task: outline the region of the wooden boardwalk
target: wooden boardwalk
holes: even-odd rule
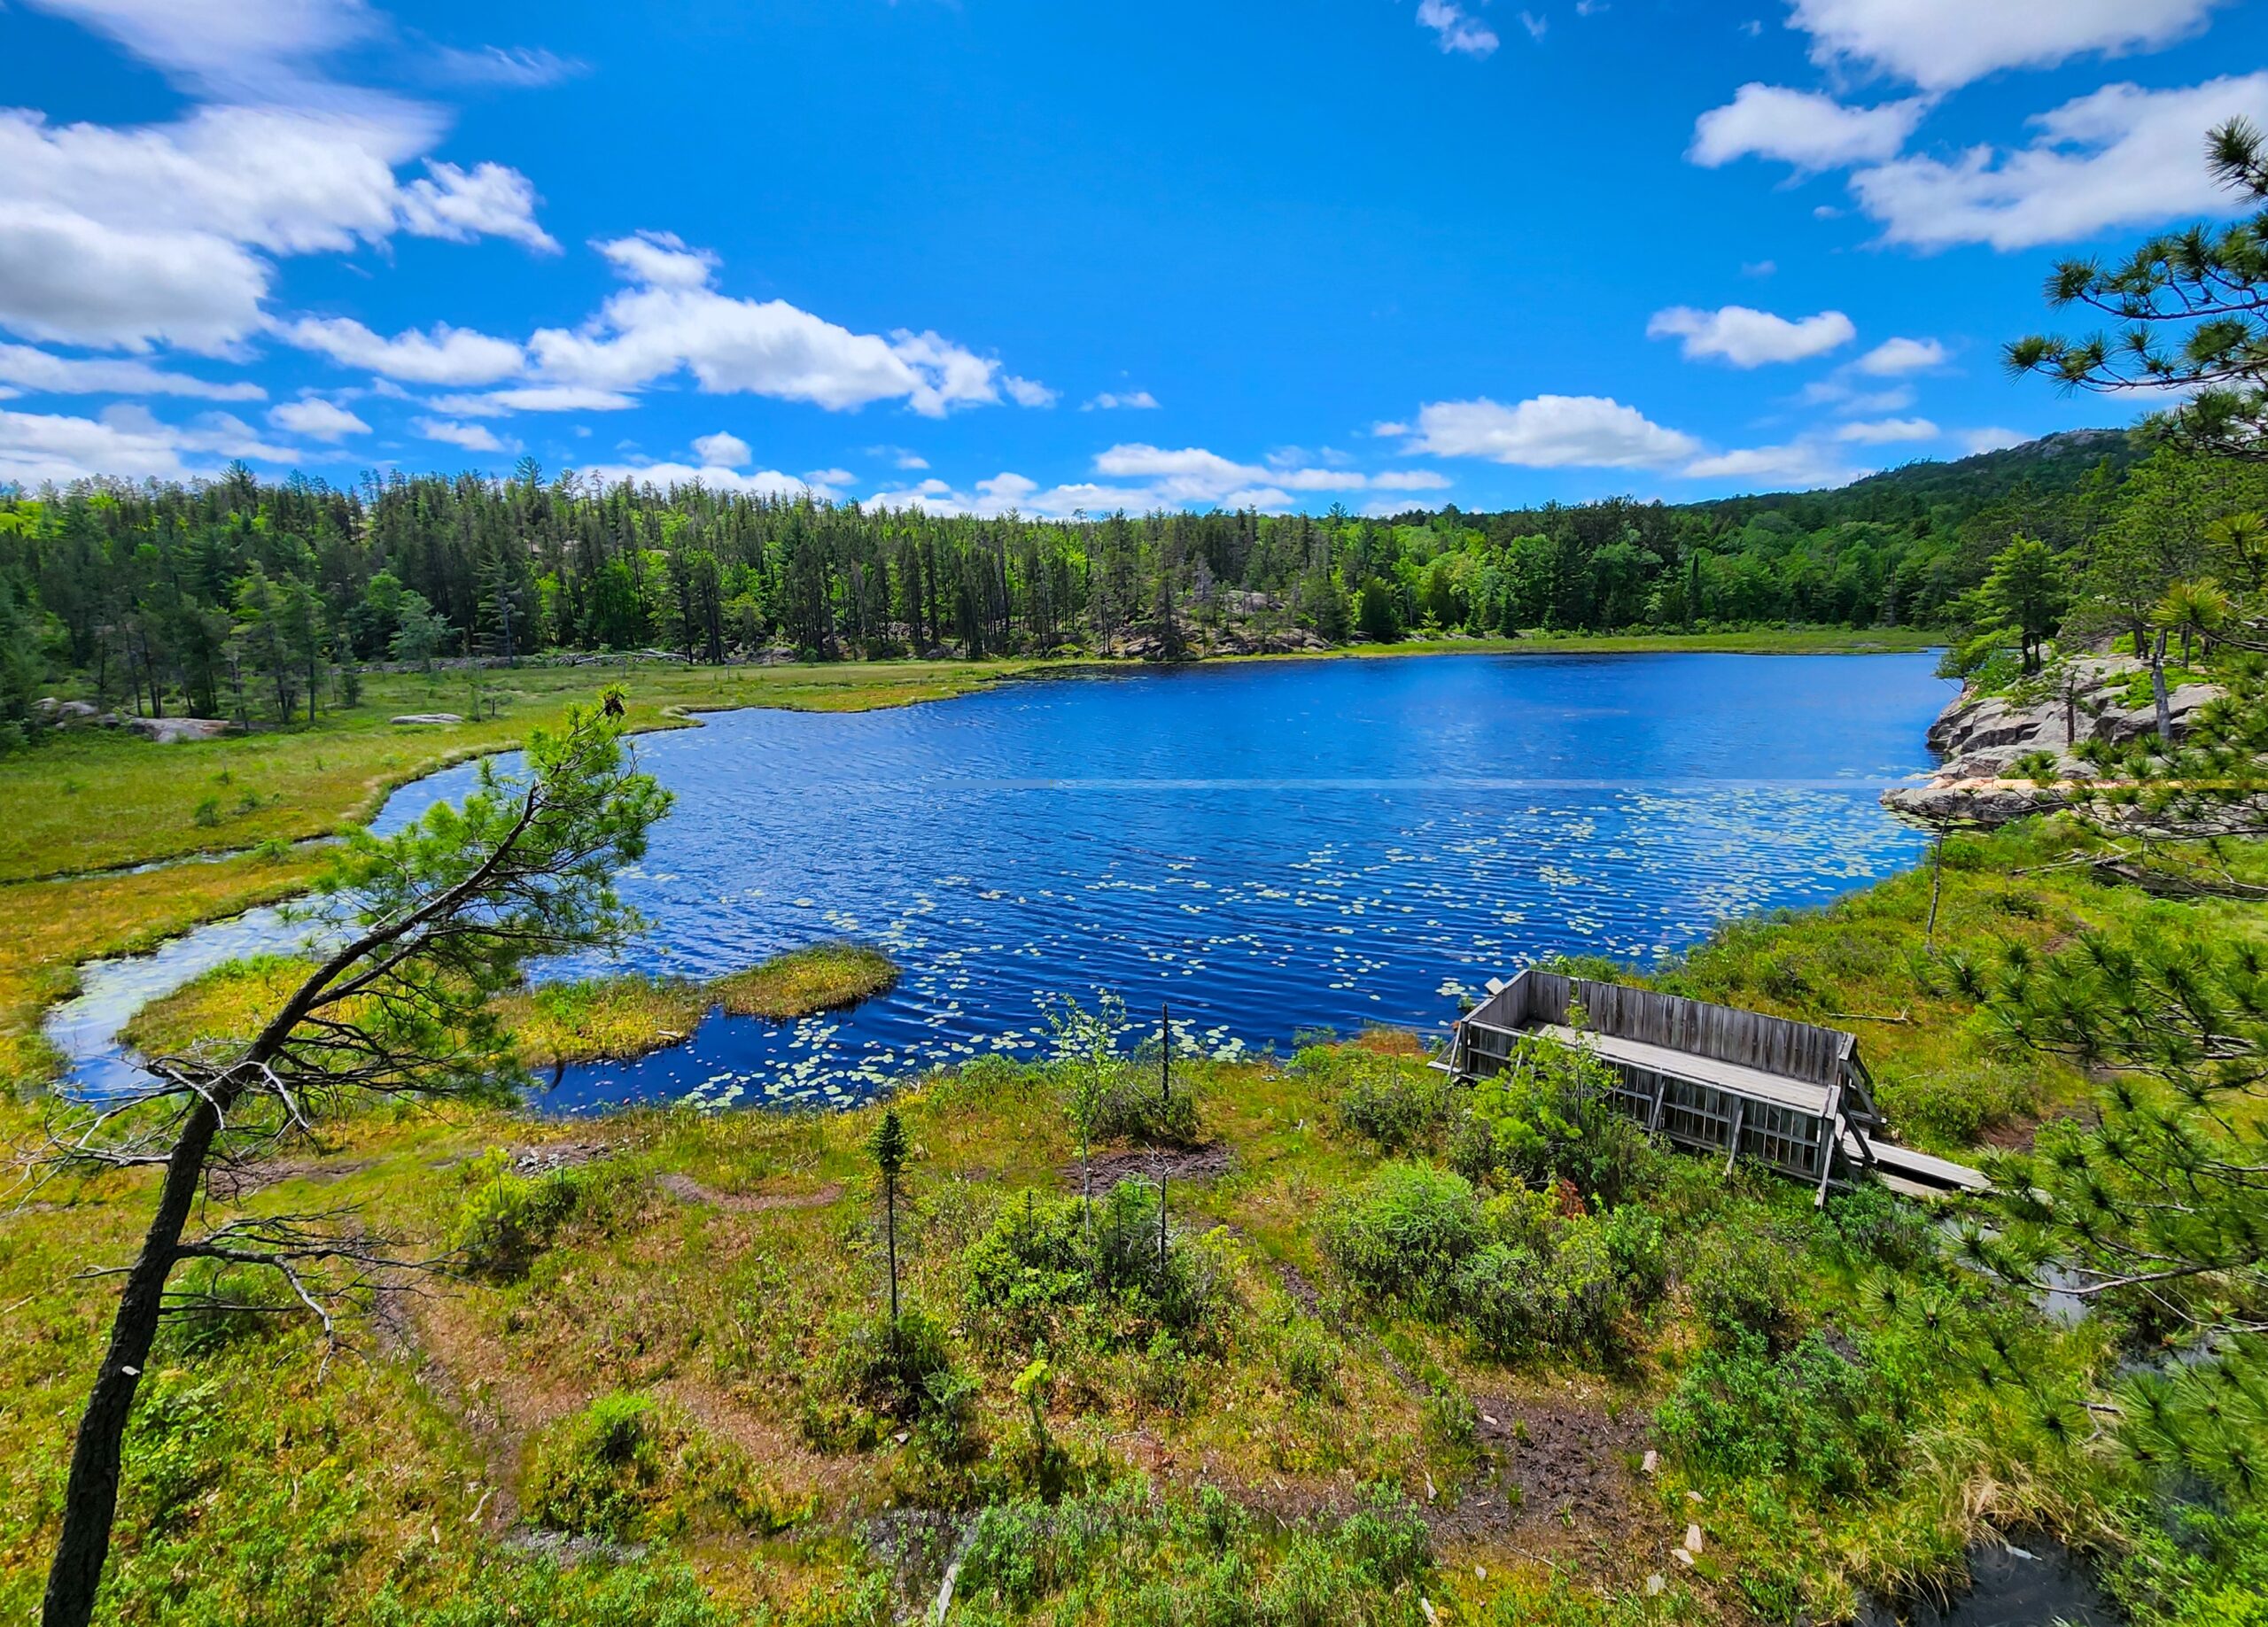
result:
[[[1459,1078],[1486,1079],[1515,1064],[1521,1040],[1535,1035],[1589,1052],[1615,1070],[1617,1107],[1677,1146],[1725,1156],[1727,1170],[1743,1157],[1815,1186],[1815,1202],[1823,1203],[1828,1189],[1871,1174],[1897,1189],[1918,1195],[1981,1189],[1986,1183],[1978,1172],[1876,1140],[1884,1127],[1854,1034],[1643,989],[1529,970],[1490,988],[1488,998],[1452,1025],[1450,1044],[1438,1065]]]

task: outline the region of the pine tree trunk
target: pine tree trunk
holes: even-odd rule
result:
[[[138,1383],[159,1323],[166,1285],[219,1122],[211,1103],[199,1101],[167,1161],[159,1205],[120,1297],[110,1343],[81,1421],[66,1492],[63,1521],[43,1604],[42,1627],[84,1627],[91,1617],[110,1541],[120,1476],[122,1441]]]

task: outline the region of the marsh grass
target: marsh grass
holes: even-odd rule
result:
[[[870,945],[843,940],[813,944],[777,955],[753,969],[721,977],[709,986],[709,993],[729,1013],[781,1021],[850,1007],[889,991],[897,982],[900,970],[883,950]]]

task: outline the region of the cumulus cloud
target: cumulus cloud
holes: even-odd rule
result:
[[[1944,343],[1934,338],[1919,339],[1899,337],[1889,339],[1866,353],[1853,364],[1859,371],[1876,376],[1897,376],[1942,367],[1949,357]]]
[[[698,466],[672,461],[649,463],[589,466],[579,471],[585,478],[610,486],[626,481],[634,486],[666,491],[673,486],[700,485],[711,490],[769,497],[835,500],[843,495],[835,484],[818,476],[805,478],[774,470],[747,470],[709,461]],[[841,476],[845,483],[850,478],[845,470],[819,471],[822,476]]]
[[[296,346],[322,353],[343,364],[409,383],[441,385],[470,385],[491,383],[521,373],[525,358],[517,343],[438,323],[429,333],[410,329],[386,339],[359,322],[346,318],[306,318],[280,328],[277,335]]]
[[[1082,411],[1104,410],[1150,410],[1159,408],[1161,405],[1150,391],[1142,390],[1127,392],[1100,392],[1083,405]]]
[[[752,456],[751,447],[743,439],[728,432],[719,431],[710,435],[695,438],[692,444],[695,452],[707,465],[737,469],[748,463]]]
[[[513,450],[485,426],[422,415],[412,422],[416,433],[426,439],[454,445],[468,451],[501,454]]]
[[[2026,444],[2036,438],[2025,431],[2001,427],[1987,427],[1957,431],[1954,438],[1970,456]]]
[[[896,330],[888,337],[858,333],[781,300],[757,300],[726,295],[715,287],[716,260],[667,235],[645,233],[595,245],[628,283],[578,329],[539,329],[528,344],[542,381],[614,391],[633,391],[687,370],[706,392],[753,394],[844,410],[894,399],[927,416],[942,416],[955,407],[999,402],[1003,388],[1025,405],[1044,405],[1054,398],[1043,385],[1004,376],[1001,366],[930,331]]]
[[[1038,382],[1011,375],[1004,375],[1000,380],[1002,387],[1017,405],[1030,408],[1051,408],[1060,399],[1060,392]]]
[[[2051,67],[2077,56],[2092,53],[2112,55],[2161,48],[2202,28],[2221,0],[2055,0],[2045,4],[2018,4],[2016,0],[1794,0],[1789,26],[1813,35],[1812,57],[1823,66],[1850,65],[1876,70],[1935,91],[1950,90],[2001,69]]]
[[[350,435],[369,433],[370,426],[355,414],[328,400],[312,396],[277,405],[268,414],[269,422],[287,432],[334,443]]]
[[[1936,439],[1940,432],[1937,425],[1926,418],[1911,418],[1852,422],[1843,425],[1837,430],[1835,438],[1845,443],[1862,445],[1880,445]]]
[[[1687,156],[1695,164],[1716,168],[1749,155],[1783,161],[1807,172],[1891,159],[1900,151],[1929,108],[1926,98],[1915,98],[1869,107],[1848,106],[1824,94],[1752,82],[1739,88],[1732,103],[1701,114]]]
[[[1816,441],[1803,438],[1786,444],[1732,450],[1697,458],[1679,471],[1684,477],[1696,480],[1734,480],[1759,482],[1785,489],[1808,489],[1847,484],[1864,471],[1852,469]]]
[[[138,350],[160,343],[207,354],[226,353],[260,329],[280,257],[351,251],[407,234],[463,241],[493,235],[542,250],[555,247],[534,219],[535,193],[524,176],[499,164],[427,162],[423,175],[407,181],[396,172],[431,153],[447,123],[438,108],[338,83],[320,71],[323,55],[380,28],[383,19],[354,0],[36,0],[35,4],[105,35],[204,101],[170,121],[133,126],[50,123],[36,111],[0,110],[0,325],[31,338]]]
[[[32,489],[50,482],[63,484],[99,476],[181,481],[215,476],[228,461],[237,458],[283,466],[300,461],[297,450],[264,442],[252,427],[229,413],[206,413],[180,425],[163,422],[141,405],[120,403],[93,417],[0,411],[0,484],[18,484]]]
[[[874,493],[868,506],[991,517],[1014,511],[1046,516],[1212,507],[1284,510],[1297,507],[1303,494],[1444,490],[1451,484],[1440,472],[1423,469],[1371,472],[1273,461],[1265,465],[1243,462],[1200,447],[1166,448],[1142,443],[1120,443],[1097,454],[1091,469],[1099,480],[1046,485],[1009,470],[963,490],[936,477]]]
[[[1713,312],[1682,306],[1659,311],[1649,321],[1649,337],[1677,337],[1682,339],[1682,353],[1689,360],[1720,358],[1742,369],[1809,359],[1843,346],[1856,337],[1856,328],[1845,314],[1833,310],[1793,321],[1768,313],[1740,306],[1728,306]]]
[[[434,398],[431,404],[439,412],[459,417],[499,417],[522,412],[617,411],[634,407],[636,399],[629,394],[577,386],[550,385],[522,385],[477,393],[454,393]]]
[[[1425,404],[1418,414],[1414,448],[1441,456],[1478,457],[1521,467],[1643,469],[1664,467],[1692,455],[1700,448],[1691,437],[1650,422],[1640,411],[1608,398],[1541,395],[1508,407],[1487,399]]]
[[[1930,251],[1973,242],[2010,251],[2085,238],[2115,229],[2143,227],[2197,214],[2226,216],[2245,205],[2215,182],[2201,159],[2202,132],[2236,115],[2268,120],[2268,71],[2179,89],[2147,90],[2132,84],[2111,84],[2033,120],[2040,134],[2030,145],[2014,151],[1976,145],[1952,160],[1920,155],[1857,171],[1850,183],[1863,210],[1883,226],[1885,240]]]
[[[1452,0],[1419,0],[1417,14],[1419,25],[1435,31],[1441,51],[1480,57],[1491,55],[1502,43],[1494,31]]]
[[[56,394],[106,394],[169,395],[221,400],[256,400],[265,399],[266,390],[249,381],[216,382],[163,369],[143,361],[100,358],[66,358],[34,347],[0,342],[0,385],[16,386],[26,391]]]

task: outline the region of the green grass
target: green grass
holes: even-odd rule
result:
[[[892,989],[900,972],[886,953],[870,945],[847,941],[817,943],[774,957],[754,969],[721,977],[709,987],[727,1012],[781,1021],[850,1007]]]

